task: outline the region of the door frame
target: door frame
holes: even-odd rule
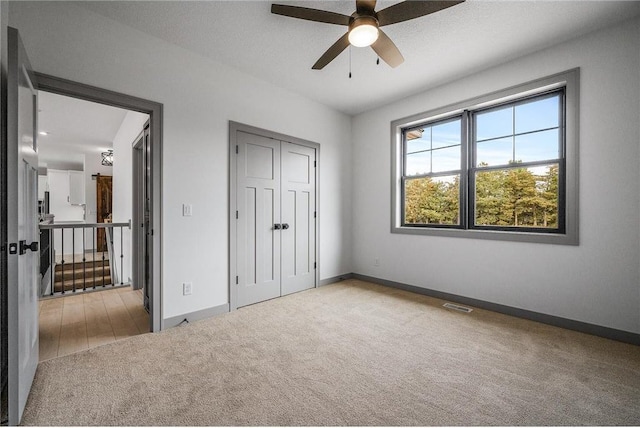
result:
[[[0,424],[4,425],[8,424],[8,397],[3,393],[8,391],[8,281],[8,271],[9,267],[7,250],[5,246],[9,239],[8,222],[8,179],[7,168],[8,164],[7,141],[6,135],[7,131],[7,80],[8,46],[8,2],[0,2]]]
[[[237,167],[236,158],[237,132],[240,131],[276,140],[288,142],[315,149],[316,153],[315,184],[316,188],[315,201],[317,214],[316,218],[315,237],[316,266],[315,273],[315,288],[319,287],[319,275],[321,263],[320,252],[320,220],[321,216],[320,201],[320,144],[283,134],[248,125],[233,121],[229,121],[229,150],[228,154],[229,164],[228,220],[229,230],[228,240],[229,256],[229,267],[228,290],[230,311],[237,310],[237,297],[236,278],[238,274],[237,269],[237,245],[236,241],[237,231],[236,211],[237,207],[236,197],[237,183]]]
[[[132,284],[134,289],[141,289],[142,277],[142,261],[143,257],[140,257],[138,251],[143,245],[140,240],[142,235],[137,231],[141,216],[144,210],[140,208],[140,199],[144,182],[140,177],[141,169],[140,164],[142,160],[139,152],[142,150],[144,134],[144,129],[134,140],[131,146],[132,154],[132,181],[133,185],[132,194],[132,212],[131,239],[133,251],[131,256],[132,264],[132,272],[131,270]]]
[[[145,248],[147,247],[150,234],[147,229],[148,225],[145,216],[145,212],[146,202],[143,197],[147,192],[147,183],[149,182],[146,165],[148,160],[146,151],[149,143],[150,134],[149,129],[151,124],[147,120],[141,132],[134,140],[131,146],[132,158],[132,181],[133,185],[132,198],[132,229],[131,234],[133,251],[132,258],[133,265],[132,274],[132,281],[133,289],[139,289],[143,290],[143,298],[144,308],[149,311],[150,310],[149,285],[146,277],[148,260],[145,255]]]
[[[64,79],[36,72],[36,76],[39,90],[130,110],[148,114],[151,134],[151,155],[152,159],[151,172],[151,229],[153,240],[151,263],[152,286],[150,290],[150,332],[160,331],[163,327],[162,308],[162,180],[163,104],[156,102]]]

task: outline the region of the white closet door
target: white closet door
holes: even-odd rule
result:
[[[282,247],[282,283],[281,294],[284,295],[315,287],[315,230],[316,226],[315,211],[316,192],[315,171],[316,151],[312,148],[282,141],[281,147],[282,171],[282,209],[281,222],[283,226],[281,231]]]
[[[237,181],[236,204],[238,213],[237,240],[237,306],[240,307],[280,296],[280,230],[276,230],[274,226],[280,222],[280,141],[275,140],[239,131],[237,135],[237,150],[236,163]]]

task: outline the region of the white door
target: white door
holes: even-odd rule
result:
[[[236,274],[236,308],[314,287],[316,283],[316,244],[316,187],[316,149],[309,147],[237,130],[236,139]]]
[[[282,182],[282,214],[281,219],[283,226],[281,233],[282,247],[282,281],[281,294],[284,295],[315,287],[315,200],[315,149],[300,145],[282,141],[282,166],[281,170]]]
[[[38,297],[39,269],[37,195],[37,167],[38,161],[36,140],[37,98],[33,73],[17,30],[8,28],[7,121],[8,225],[9,234],[8,289],[7,293],[8,311],[8,399],[9,425],[16,425],[20,422],[38,363]]]
[[[244,306],[280,296],[280,141],[244,132],[237,132],[237,183],[236,200],[237,212],[237,307]]]

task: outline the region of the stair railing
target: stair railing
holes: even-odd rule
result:
[[[43,285],[41,293],[41,297],[45,296],[64,295],[69,292],[74,293],[81,291],[87,291],[111,287],[127,285],[123,282],[124,260],[123,230],[131,228],[130,222],[122,223],[72,223],[40,224],[41,231],[48,231],[50,243],[48,247],[50,268],[47,273],[51,278],[42,281]],[[117,258],[113,240],[114,235],[120,238],[119,253]],[[119,271],[116,266],[118,257],[120,262]]]

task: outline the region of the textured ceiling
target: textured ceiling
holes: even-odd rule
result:
[[[271,1],[204,1],[198,2],[154,1],[96,1],[80,3],[86,8],[192,51],[226,64],[349,114],[356,114],[540,49],[578,36],[640,14],[640,1],[493,1],[469,0],[464,3],[421,18],[385,27],[385,32],[395,41],[406,61],[395,70],[383,63],[376,65],[376,56],[370,48],[351,48],[351,68],[354,76],[349,80],[349,48],[322,71],[311,70],[311,65],[346,31],[346,27],[301,20],[270,14]],[[355,9],[355,1],[295,1],[282,3],[327,10],[350,15]],[[377,11],[398,1],[378,1]]]

